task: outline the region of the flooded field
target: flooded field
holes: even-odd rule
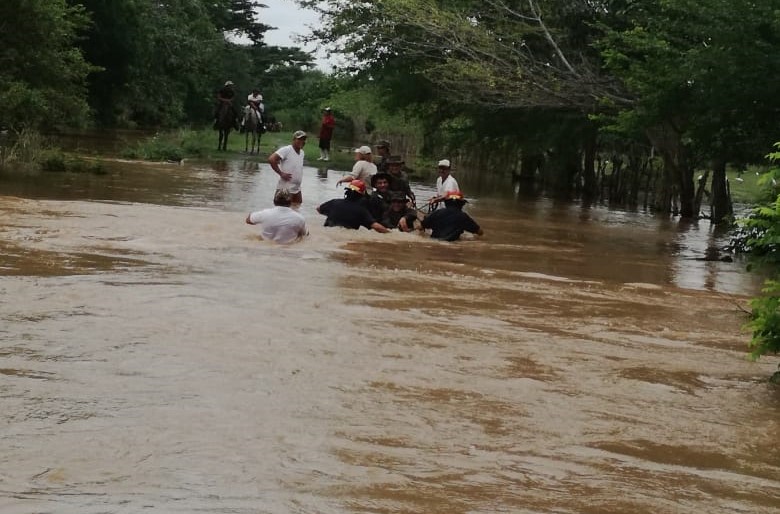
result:
[[[448,245],[411,234],[325,229],[314,206],[341,193],[334,170],[306,168],[301,211],[309,223],[310,237],[295,246],[278,247],[259,240],[257,228],[243,224],[247,211],[270,206],[276,175],[265,165],[242,161],[156,165],[117,161],[106,175],[0,176],[0,437],[0,513],[366,513],[389,514],[554,513],[776,513],[780,507],[780,391],[765,382],[780,359],[746,360],[745,308],[761,282],[744,271],[744,263],[704,260],[723,243],[705,222],[687,225],[646,215],[514,194],[510,186],[497,193],[460,183],[472,201],[467,209],[485,229],[485,237]],[[413,184],[419,199],[431,196],[431,185]]]

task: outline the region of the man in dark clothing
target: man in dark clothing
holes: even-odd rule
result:
[[[216,130],[221,112],[225,105],[228,106],[231,118],[235,129],[239,130],[238,121],[238,112],[233,103],[233,101],[235,96],[234,83],[229,80],[225,82],[224,86],[217,91],[216,96],[216,102],[214,110],[214,126]]]
[[[393,191],[390,195],[391,202],[390,207],[385,213],[382,219],[382,224],[386,227],[391,229],[396,228],[405,232],[409,232],[413,230],[418,219],[416,210],[407,206],[407,198],[404,193]]]
[[[444,200],[445,208],[436,210],[427,216],[422,222],[422,228],[432,230],[431,237],[437,239],[448,241],[454,241],[458,240],[463,232],[467,231],[480,236],[483,235],[483,231],[477,223],[467,214],[462,211],[462,207],[467,202],[460,191],[451,191],[446,194]]]
[[[344,198],[327,201],[316,208],[317,212],[326,216],[325,227],[343,227],[357,230],[361,226],[383,233],[390,231],[375,220],[371,215],[364,203],[366,186],[361,180],[353,180],[346,185]]]
[[[379,157],[379,162],[376,163],[377,168],[378,172],[383,173],[387,173],[389,170],[388,164],[390,149],[390,145],[389,141],[385,140],[379,140],[376,144],[377,153]]]
[[[388,173],[390,177],[390,191],[395,191],[405,193],[406,196],[411,199],[413,205],[416,201],[416,197],[409,184],[407,175],[403,170],[404,160],[399,156],[390,156],[387,161],[388,167]]]
[[[389,175],[382,172],[374,174],[371,178],[371,184],[374,189],[373,193],[367,198],[367,206],[371,214],[375,220],[382,220],[383,216],[390,206]]]

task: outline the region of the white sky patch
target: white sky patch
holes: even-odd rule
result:
[[[263,37],[266,44],[274,46],[296,46],[310,52],[315,51],[315,45],[304,45],[297,40],[298,37],[310,34],[312,27],[317,27],[320,23],[319,16],[316,12],[301,8],[292,0],[265,0],[264,3],[269,7],[258,9],[258,18],[263,23],[277,28],[267,31]],[[332,63],[323,52],[317,52],[314,57],[318,68],[324,71],[331,71]]]

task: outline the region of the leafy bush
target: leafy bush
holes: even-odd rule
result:
[[[752,337],[749,344],[752,359],[757,359],[764,354],[780,352],[780,281],[778,277],[780,273],[780,195],[778,195],[773,204],[757,208],[750,217],[742,222],[746,235],[744,242],[745,249],[751,253],[751,261],[771,273],[773,278],[769,278],[765,281],[762,294],[751,301],[751,320],[746,327],[752,331]],[[772,163],[780,162],[780,152],[773,152],[767,156]],[[772,177],[780,175],[780,171],[776,167],[766,175]],[[780,142],[774,146],[780,150]]]
[[[776,353],[780,351],[780,281],[769,279],[765,281],[761,296],[751,300],[752,318],[746,327],[752,330],[752,338],[749,344],[752,359],[757,359],[761,356],[768,353]]]

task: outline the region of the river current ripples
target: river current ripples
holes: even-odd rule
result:
[[[105,176],[0,176],[0,439],[0,513],[294,513],[461,514],[484,513],[776,513],[780,507],[780,391],[766,382],[780,358],[747,361],[746,303],[761,285],[740,263],[705,259],[722,243],[705,222],[690,225],[642,214],[486,190],[460,183],[472,201],[466,209],[485,228],[486,237],[449,244],[412,235],[326,229],[313,207],[340,194],[335,170],[306,168],[301,211],[307,218],[311,235],[296,246],[280,247],[259,240],[257,228],[243,224],[248,211],[270,206],[276,175],[267,167],[247,160],[215,164],[154,165],[117,161]],[[421,200],[433,194],[429,185],[413,184]]]

